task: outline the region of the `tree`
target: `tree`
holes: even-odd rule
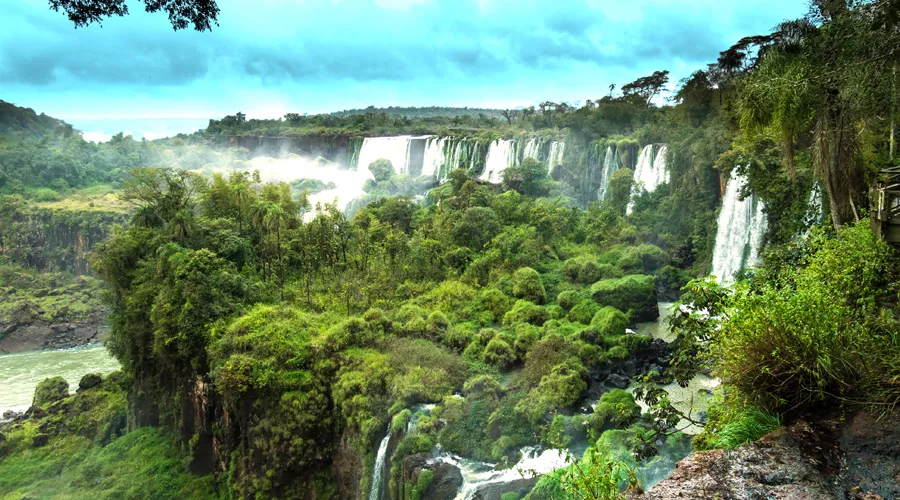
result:
[[[900,59],[900,53],[896,49],[900,41],[900,33],[892,27],[879,27],[871,22],[873,15],[861,8],[853,9],[841,8],[841,2],[823,1],[809,18],[783,24],[767,46],[756,67],[742,82],[738,106],[742,128],[749,137],[772,135],[781,145],[785,164],[792,179],[796,178],[794,159],[798,146],[810,152],[815,174],[827,194],[833,225],[840,226],[859,217],[859,207],[865,203],[866,195],[865,179],[867,166],[863,161],[864,141],[872,135],[860,131],[876,128],[883,115],[884,103],[892,102],[894,68]]]
[[[623,86],[621,90],[624,96],[637,95],[643,98],[648,105],[652,100],[665,86],[669,79],[669,70],[655,71],[652,75],[639,78],[632,82]]]
[[[162,10],[168,14],[169,20],[175,30],[185,29],[191,24],[196,31],[212,31],[212,24],[218,26],[217,17],[220,11],[215,0],[141,0],[145,5],[145,10],[149,13],[154,13]],[[104,18],[116,16],[122,17],[129,14],[128,7],[125,0],[49,0],[51,10],[58,12],[62,11],[74,24],[76,28],[88,26],[94,23],[101,24]]]
[[[501,110],[501,116],[502,116],[507,120],[508,124],[511,124],[514,119],[519,115],[519,111],[517,110],[505,109],[506,110]]]

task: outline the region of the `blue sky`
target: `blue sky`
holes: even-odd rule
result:
[[[658,69],[670,69],[674,82],[713,61],[718,53],[743,36],[768,32],[780,21],[801,16],[807,9],[805,0],[633,0],[629,1],[585,0],[220,0],[220,26],[211,33],[173,32],[164,14],[146,14],[141,3],[130,0],[131,16],[109,19],[99,26],[75,29],[63,15],[50,11],[45,0],[4,0],[0,6],[0,98],[76,123],[93,123],[102,118],[132,119],[210,118],[241,111],[252,117],[278,117],[287,112],[315,113],[375,105],[518,107],[549,100],[574,102],[605,95],[610,84],[620,85]]]

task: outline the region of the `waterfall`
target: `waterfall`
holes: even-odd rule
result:
[[[487,154],[484,171],[480,177],[481,180],[497,183],[502,180],[501,173],[508,167],[513,166],[517,163],[516,140],[508,140],[498,139],[491,143]]]
[[[608,192],[609,179],[613,173],[619,169],[618,158],[612,147],[608,147],[603,162],[603,166],[600,179],[600,183],[597,194],[597,200],[602,201],[606,199]]]
[[[738,272],[757,263],[759,247],[766,227],[766,220],[763,212],[764,204],[751,195],[742,200],[739,199],[742,186],[746,183],[746,179],[732,171],[732,177],[728,180],[718,219],[718,226],[713,257],[712,273],[723,283],[731,283]]]
[[[644,192],[652,192],[661,184],[669,182],[669,175],[666,166],[667,145],[662,145],[654,156],[654,145],[647,145],[641,150],[635,170],[634,175],[635,184],[633,187],[630,200],[627,208],[626,213],[630,214],[633,208],[634,202],[634,198]]]
[[[548,172],[553,172],[555,168],[559,166],[562,162],[565,148],[565,143],[562,141],[552,141],[550,151],[547,161]]]
[[[526,446],[521,449],[522,459],[512,467],[507,469],[498,469],[492,464],[466,459],[440,451],[436,460],[454,465],[459,468],[463,478],[463,483],[456,496],[455,500],[470,500],[476,497],[478,490],[488,485],[509,483],[523,479],[522,473],[539,475],[548,473],[568,465],[566,459],[570,455],[566,450],[550,449],[543,450],[538,446]]]
[[[526,158],[532,158],[539,161],[541,160],[541,140],[535,137],[530,139],[526,144],[524,149],[523,160]]]
[[[381,492],[383,485],[383,476],[387,451],[391,435],[390,426],[389,424],[385,435],[380,444],[377,453],[372,475],[371,487],[369,495],[369,500],[379,500],[381,497]]]
[[[423,164],[421,175],[424,176],[438,177],[443,171],[446,160],[446,155],[445,150],[447,146],[447,137],[431,137],[427,139],[425,148]]]
[[[400,174],[410,174],[410,148],[412,141],[416,137],[408,136],[397,136],[395,137],[375,137],[365,138],[362,144],[357,161],[358,169],[368,173],[368,166],[373,162],[379,159],[386,159],[391,161],[395,173]]]

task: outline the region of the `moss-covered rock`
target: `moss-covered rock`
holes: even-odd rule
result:
[[[45,379],[38,384],[35,390],[33,401],[33,406],[42,406],[62,400],[69,396],[69,383],[62,377],[58,376]]]
[[[611,306],[622,311],[630,311],[633,322],[655,321],[658,317],[657,297],[655,286],[655,277],[648,275],[636,274],[614,279],[606,279],[598,281],[591,286],[591,293],[596,302],[605,306]]]
[[[517,270],[513,276],[513,295],[517,298],[528,300],[539,305],[546,303],[547,298],[546,292],[539,273],[532,268],[526,267]]]
[[[599,310],[593,317],[590,322],[590,326],[602,337],[618,336],[625,334],[628,322],[625,314],[613,307],[607,306]]]
[[[633,395],[622,389],[614,389],[603,394],[595,407],[593,415],[591,417],[591,428],[599,435],[603,430],[611,428],[625,428],[631,425],[639,418],[641,413],[640,408],[635,401]]]

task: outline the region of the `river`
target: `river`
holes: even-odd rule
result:
[[[8,410],[23,411],[31,405],[35,387],[41,381],[48,377],[62,376],[70,383],[70,393],[75,391],[81,378],[87,373],[99,373],[104,375],[119,369],[120,365],[116,359],[112,357],[101,343],[88,346],[61,350],[29,351],[0,356],[0,414]]]

